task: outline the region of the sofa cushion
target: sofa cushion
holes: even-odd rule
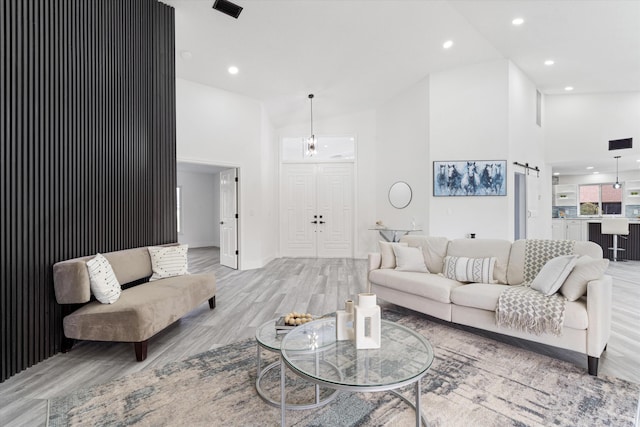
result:
[[[451,291],[451,299],[454,304],[462,306],[490,311],[495,311],[500,295],[509,285],[475,283],[457,287]],[[565,305],[565,317],[563,325],[574,329],[583,330],[588,328],[588,319],[586,305],[586,300],[583,298],[573,302],[567,301]]]
[[[121,293],[121,287],[108,260],[102,255],[99,252],[93,259],[89,260],[86,264],[89,276],[91,292],[100,303],[107,304],[111,304],[117,301]]]
[[[526,239],[516,240],[512,245],[509,259],[507,275],[507,283],[511,285],[518,285],[523,283],[524,279],[524,263]],[[602,258],[602,248],[597,244],[593,242],[579,241],[575,241],[574,253],[581,256],[586,255],[598,259]]]
[[[493,279],[502,284],[507,284],[507,268],[512,244],[508,240],[494,239],[458,239],[450,241],[446,254],[450,256],[476,258],[495,257],[496,261],[494,269]]]
[[[380,268],[385,269],[392,269],[396,267],[396,256],[393,250],[393,246],[407,246],[407,243],[393,242],[389,242],[379,241],[380,252],[381,256],[381,263]]]
[[[423,252],[425,263],[428,269],[432,273],[441,273],[443,270],[443,260],[447,253],[447,249],[449,241],[446,237],[437,237],[421,235],[405,235],[400,240],[400,242],[406,243],[411,247],[421,247]]]
[[[147,247],[138,247],[140,248],[127,249],[103,254],[109,261],[120,283],[125,284],[141,279],[150,277],[152,275],[151,262]]]
[[[547,296],[551,296],[557,292],[571,272],[575,264],[578,257],[577,255],[566,255],[552,258],[545,263],[531,283],[531,288],[540,292]]]
[[[496,257],[482,258],[477,258],[459,257],[447,256],[444,260],[444,268],[443,275],[451,279],[463,282],[494,283],[493,272],[496,260]]]
[[[450,295],[452,290],[460,286],[465,286],[461,283],[435,274],[411,272],[383,269],[374,270],[369,273],[369,280],[373,283],[410,294],[421,296],[436,301],[443,303],[451,303]]]
[[[396,263],[397,265],[395,269],[399,271],[407,271],[429,273],[429,272],[425,264],[422,248],[418,248],[403,246],[393,246],[392,248],[396,257]]]
[[[609,264],[609,259],[595,259],[585,255],[578,259],[572,271],[560,288],[560,292],[566,297],[568,301],[574,301],[578,299],[587,292],[587,286],[589,281],[596,280],[602,277],[606,270]]]

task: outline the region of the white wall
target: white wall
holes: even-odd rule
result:
[[[610,158],[614,156],[608,151],[608,140],[632,137],[634,141],[634,149],[624,150],[624,156],[634,156],[640,158],[640,92],[626,93],[592,94],[576,95],[549,95],[545,97],[544,121],[545,155],[548,162],[578,161],[587,162],[591,159],[596,159],[605,157]]]
[[[177,132],[177,157],[178,161],[236,167],[240,168],[239,217],[239,260],[241,269],[257,268],[264,265],[265,261],[274,257],[276,253],[270,253],[270,239],[273,239],[272,229],[277,227],[272,205],[262,203],[267,198],[276,198],[275,187],[264,183],[274,179],[275,172],[272,159],[262,157],[269,149],[276,150],[271,145],[274,138],[268,138],[273,132],[260,102],[251,98],[181,79],[177,79],[176,90]]]
[[[507,184],[509,211],[506,219],[512,231],[515,224],[514,171],[526,173],[526,169],[513,165],[514,161],[522,164],[529,163],[532,167],[537,166],[542,171],[538,174],[530,172],[527,178],[527,209],[530,215],[527,219],[527,238],[551,238],[551,206],[552,202],[551,191],[551,167],[545,164],[545,155],[544,134],[542,128],[536,124],[536,108],[537,102],[536,87],[522,71],[509,61],[509,103],[508,110],[509,124],[508,177]],[[512,233],[509,239],[513,239]]]
[[[509,120],[508,113],[509,101],[508,84],[509,70],[508,61],[500,60],[433,74],[430,78],[429,105],[429,157],[430,161],[497,160],[508,160],[509,146]],[[511,239],[513,235],[512,217],[513,202],[509,203],[510,197],[498,196],[468,197],[434,197],[431,190],[429,199],[430,235],[452,238],[465,238],[470,233],[475,233],[478,238],[494,238]],[[432,171],[429,176],[429,188],[433,185]],[[425,164],[431,171],[431,164]],[[507,188],[508,194],[513,193]]]
[[[374,225],[377,219],[376,210],[376,149],[376,116],[374,111],[366,111],[357,113],[318,120],[314,120],[314,132],[316,136],[332,136],[337,135],[352,136],[356,138],[357,161],[355,165],[355,185],[356,189],[355,228],[354,257],[359,258],[365,258],[368,252],[377,251],[377,233],[368,229]],[[309,123],[302,123],[278,129],[279,140],[285,137],[307,137],[309,132]],[[315,108],[320,108],[318,103]]]
[[[219,174],[202,173],[177,171],[177,185],[181,187],[182,215],[181,231],[178,236],[179,242],[194,247],[219,246],[220,239],[219,232]]]
[[[431,163],[428,151],[429,139],[429,79],[426,78],[402,92],[377,109],[376,114],[377,137],[376,150],[377,154],[376,171],[376,220],[380,220],[390,228],[411,228],[412,219],[415,219],[416,227],[424,230],[419,234],[429,234],[428,200],[431,193],[430,181]],[[405,209],[396,209],[389,203],[388,194],[391,185],[397,181],[406,181],[412,189],[412,201]]]

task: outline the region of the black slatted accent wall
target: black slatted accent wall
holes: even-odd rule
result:
[[[177,241],[176,225],[174,13],[172,8],[153,0],[1,0],[0,5],[0,80],[1,198],[1,242],[0,325],[1,381],[58,352],[62,336],[60,307],[55,301],[52,278],[52,265],[58,261],[84,255],[146,245]]]

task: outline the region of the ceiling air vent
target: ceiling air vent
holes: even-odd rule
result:
[[[212,8],[221,12],[237,19],[243,9],[243,8],[227,0],[215,0]]]

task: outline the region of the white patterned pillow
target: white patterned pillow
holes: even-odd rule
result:
[[[462,282],[485,283],[496,283],[493,277],[493,272],[497,258],[493,257],[483,258],[474,258],[447,256],[444,259],[443,275],[448,278]]]
[[[104,256],[98,253],[95,257],[86,263],[90,280],[90,288],[92,293],[98,301],[104,304],[111,304],[117,301],[121,293],[121,287],[109,262]]]
[[[423,253],[421,247],[395,246],[391,246],[396,256],[396,261],[397,265],[395,269],[401,271],[423,272],[427,273],[429,272],[426,266]]]
[[[158,247],[148,247],[152,265],[153,274],[148,281],[160,280],[158,279],[190,274],[187,270],[188,265],[187,256],[188,245],[176,245],[178,246]]]

